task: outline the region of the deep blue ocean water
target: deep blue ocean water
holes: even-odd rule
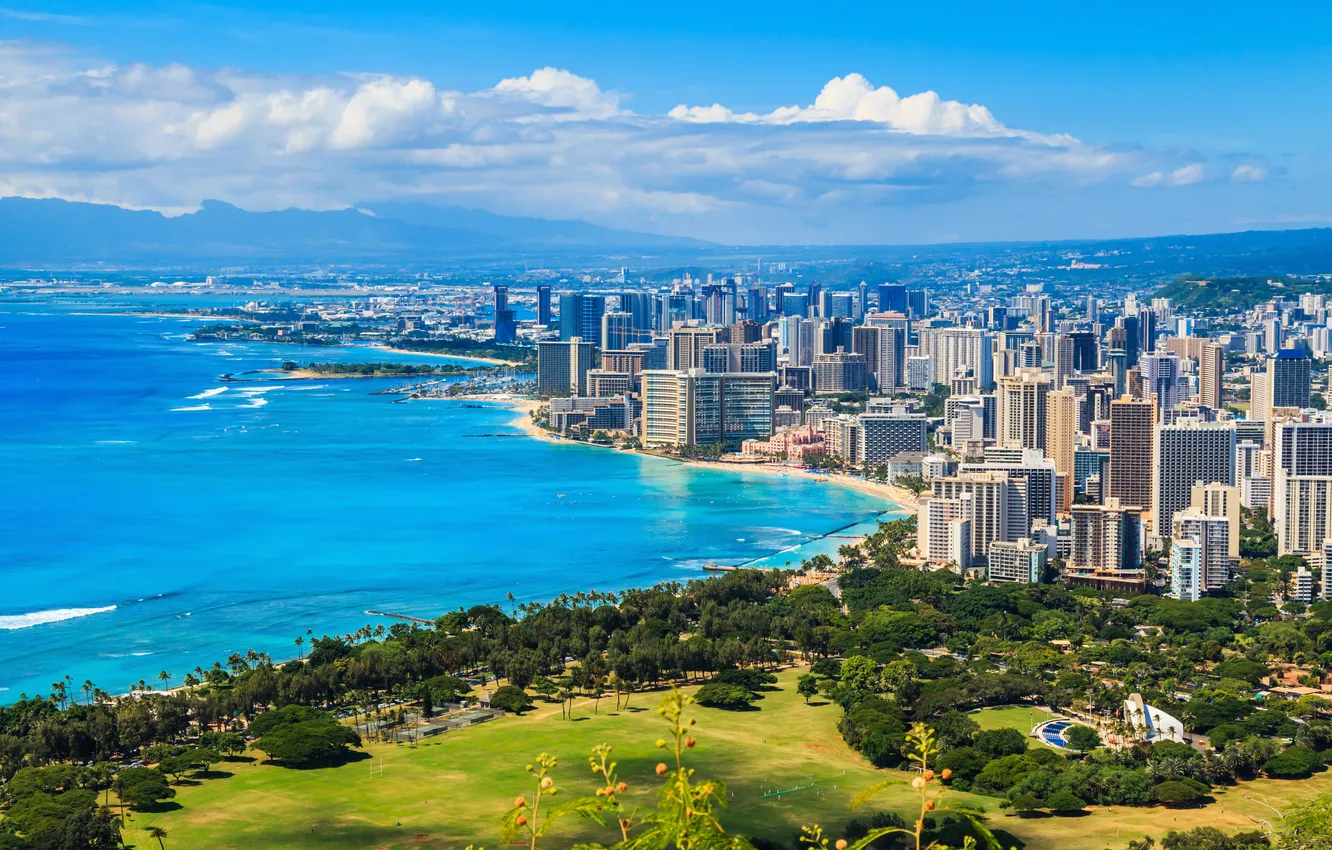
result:
[[[396,383],[390,380],[328,380],[223,384],[218,375],[279,366],[281,360],[440,362],[439,358],[254,343],[195,343],[185,338],[199,320],[82,313],[68,306],[0,302],[0,702],[42,693],[65,674],[115,693],[166,670],[177,685],[185,673],[248,648],[294,658],[297,635],[335,633],[392,621],[366,615],[368,609],[431,617],[462,605],[547,599],[564,591],[609,590],[700,576],[703,563],[786,562],[845,542],[822,535],[872,518],[892,505],[860,493],[807,480],[692,467],[669,461],[521,436],[514,410],[449,401],[401,402],[370,392]]]

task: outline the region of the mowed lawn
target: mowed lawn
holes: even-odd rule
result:
[[[1035,725],[1054,718],[1053,714],[1046,708],[1034,705],[1013,705],[981,709],[969,712],[967,716],[979,725],[982,731],[1004,728],[1013,728],[1018,730],[1028,736]]]
[[[369,758],[334,768],[291,770],[255,762],[226,763],[217,768],[232,775],[180,786],[170,812],[131,814],[125,833],[126,842],[143,850],[158,845],[142,830],[151,824],[167,829],[166,848],[372,848],[378,849],[498,847],[498,820],[517,794],[531,790],[524,766],[544,751],[558,757],[556,801],[593,793],[597,786],[588,767],[588,753],[597,743],[610,743],[622,777],[631,786],[625,802],[651,809],[661,783],[653,768],[667,756],[653,745],[667,730],[656,711],[661,694],[634,694],[629,710],[614,711],[614,699],[602,700],[598,715],[589,701],[576,703],[574,722],[561,719],[558,706],[539,704],[536,711],[443,735],[416,748],[370,745]],[[884,809],[910,815],[914,800],[903,773],[876,770],[843,743],[836,730],[840,709],[819,699],[807,706],[793,689],[798,671],[787,671],[751,712],[731,712],[693,707],[698,745],[688,756],[699,777],[721,779],[729,788],[728,808],[721,815],[726,827],[741,834],[792,840],[802,824],[821,823],[832,836],[854,815],[848,808],[853,797],[874,782],[894,776],[905,780],[878,795],[864,812]],[[1275,804],[1332,790],[1332,776],[1325,774],[1300,782],[1259,781],[1216,793],[1218,804],[1197,810],[1103,808],[1081,817],[1018,818],[1000,811],[997,799],[950,793],[952,803],[991,811],[991,825],[1017,834],[1030,850],[1098,850],[1123,847],[1129,839],[1207,824],[1230,830],[1255,828],[1255,820],[1271,816],[1259,800]],[[569,819],[544,844],[567,847],[577,840],[613,841],[612,831]],[[983,728],[1030,728],[1026,706],[971,714]],[[771,790],[790,791],[779,797],[761,797]]]
[[[167,848],[432,848],[498,845],[498,820],[517,794],[531,789],[524,766],[544,751],[559,757],[557,801],[596,790],[587,757],[595,744],[610,743],[622,778],[631,786],[625,802],[651,808],[662,783],[653,770],[668,755],[654,746],[668,731],[656,710],[661,693],[634,694],[628,711],[615,712],[614,699],[603,699],[596,715],[591,701],[575,703],[575,721],[562,720],[558,706],[539,703],[537,711],[442,735],[415,748],[373,745],[366,748],[372,758],[333,768],[293,770],[257,763],[226,763],[217,768],[233,775],[177,788],[174,811],[131,815],[125,839],[141,848],[155,845],[142,829],[153,824],[168,830]],[[693,707],[698,743],[687,759],[701,777],[725,781],[729,796],[723,822],[738,833],[793,839],[802,824],[819,823],[834,831],[853,816],[848,805],[860,791],[892,774],[876,770],[843,743],[836,729],[841,709],[820,699],[807,706],[793,688],[799,671],[787,671],[751,712],[733,712]],[[575,839],[612,841],[611,831],[569,819],[549,846],[569,846]],[[867,810],[908,810],[912,793],[905,782],[880,794]],[[797,789],[779,797],[759,798],[767,791]],[[957,795],[977,805],[986,799]]]

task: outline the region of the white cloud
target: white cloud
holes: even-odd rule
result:
[[[516,96],[537,104],[560,109],[569,109],[581,115],[608,117],[618,113],[619,95],[613,92],[603,92],[596,82],[561,69],[546,67],[535,71],[531,75],[501,80],[493,89],[496,94]]]
[[[1267,177],[1267,173],[1266,169],[1258,166],[1246,164],[1238,165],[1232,172],[1230,178],[1232,182],[1243,183],[1255,183],[1264,181]]]
[[[703,216],[732,215],[750,222],[784,209],[799,218],[812,208],[858,210],[949,202],[1011,186],[1063,191],[1132,180],[1137,185],[1182,185],[1203,179],[1202,167],[1169,153],[1099,147],[1065,136],[1008,128],[984,106],[944,100],[931,91],[903,97],[854,73],[828,82],[811,105],[737,114],[723,106],[674,108],[668,115],[639,115],[622,108],[623,96],[564,69],[543,68],[478,91],[462,92],[422,78],[375,75],[307,77],[82,61],[56,47],[0,42],[0,193],[61,196],[180,211],[213,197],[255,210],[297,206],[324,210],[389,199],[435,199],[507,213],[590,218],[609,224],[714,233],[698,224]]]
[[[720,104],[704,107],[679,105],[669,112],[670,117],[696,123],[720,123],[727,122],[783,125],[804,122],[859,121],[877,123],[898,132],[920,135],[1017,137],[1054,144],[1068,144],[1076,141],[1068,136],[1050,136],[1006,127],[984,106],[943,99],[932,90],[904,97],[888,86],[873,87],[863,75],[854,73],[828,81],[811,105],[781,107],[765,114],[735,112]]]
[[[1206,176],[1204,166],[1200,163],[1193,163],[1168,172],[1162,171],[1154,171],[1135,178],[1131,181],[1131,185],[1138,187],[1174,187],[1192,185],[1202,182]]]

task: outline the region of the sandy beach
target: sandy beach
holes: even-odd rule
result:
[[[880,483],[847,474],[817,471],[776,463],[742,463],[708,462],[665,456],[654,452],[635,450],[639,454],[691,464],[709,469],[783,476],[799,476],[853,489],[885,499],[906,512],[915,513],[919,507],[919,498],[911,491],[886,483]],[[536,425],[530,414],[543,404],[526,396],[476,394],[454,397],[460,400],[487,402],[503,404],[521,414],[514,420],[527,434],[553,440],[555,436]]]

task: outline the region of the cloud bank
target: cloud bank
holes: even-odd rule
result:
[[[853,73],[829,81],[808,106],[784,106],[764,114],[733,111],[725,106],[679,106],[664,115],[637,114],[625,107],[626,97],[567,70],[545,67],[477,91],[462,92],[431,80],[383,75],[296,77],[223,69],[93,63],[51,46],[0,42],[0,195],[54,196],[181,212],[213,197],[251,209],[329,209],[386,199],[425,199],[516,214],[571,218],[725,239],[727,226],[765,216],[790,222],[840,209],[861,211],[949,203],[998,191],[1076,190],[1097,186],[1179,187],[1205,179],[1204,165],[1181,153],[1098,146],[1064,134],[1007,127],[985,106],[944,99],[932,91],[904,96]],[[1262,180],[1263,169],[1241,165],[1227,177],[1235,182]]]

